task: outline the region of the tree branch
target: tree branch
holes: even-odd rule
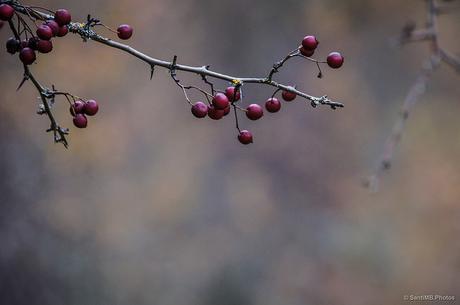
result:
[[[379,182],[382,175],[385,171],[391,168],[392,161],[397,147],[400,142],[410,114],[422,95],[426,92],[426,89],[431,79],[433,72],[437,70],[443,62],[451,66],[459,72],[460,70],[460,60],[440,47],[439,40],[438,22],[439,8],[438,0],[427,0],[427,7],[426,28],[419,30],[415,30],[415,25],[409,22],[403,29],[400,41],[401,43],[408,42],[416,42],[429,41],[431,54],[425,62],[423,67],[415,82],[409,90],[403,103],[399,118],[394,125],[391,134],[385,143],[382,155],[378,162],[375,172],[369,178],[365,180],[364,185],[373,191],[377,191]],[[448,7],[443,7],[444,11]]]
[[[236,83],[251,83],[268,85],[279,89],[291,92],[310,101],[312,106],[324,105],[329,106],[333,109],[345,107],[342,103],[331,100],[325,95],[320,97],[313,96],[298,90],[291,86],[282,84],[272,80],[271,76],[259,78],[255,77],[240,77],[232,76],[209,70],[207,66],[196,67],[178,64],[174,66],[175,70],[193,73],[201,76],[205,76]],[[85,40],[92,40],[107,46],[118,49],[133,56],[146,63],[151,67],[156,66],[162,67],[171,70],[173,63],[151,57],[128,45],[104,37],[98,34],[90,27],[85,23],[72,22],[68,27],[70,32],[80,35]],[[29,9],[24,6],[19,4],[15,1],[3,1],[0,2],[8,3],[13,6],[15,10],[21,13],[29,15],[39,20],[45,20],[52,19],[53,16],[33,9]]]

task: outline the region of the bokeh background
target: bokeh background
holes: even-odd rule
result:
[[[180,63],[195,65],[211,64],[214,70],[242,76],[265,76],[272,64],[298,45],[303,36],[314,32],[321,41],[317,56],[324,59],[330,50],[340,50],[346,57],[346,66],[337,72],[326,68],[324,80],[317,80],[315,65],[296,59],[276,77],[314,95],[326,94],[347,104],[345,109],[334,111],[325,108],[313,109],[300,101],[286,105],[278,115],[268,115],[256,122],[242,121],[243,126],[255,132],[255,143],[245,148],[237,142],[233,118],[216,121],[193,119],[181,92],[161,68],[150,82],[148,66],[118,51],[70,35],[57,41],[52,55],[40,57],[32,69],[41,82],[85,97],[98,99],[102,109],[85,130],[71,129],[70,150],[52,143],[46,118],[35,115],[38,96],[30,84],[15,92],[23,74],[17,58],[2,51],[0,58],[0,304],[137,304],[187,305],[284,304],[399,304],[406,294],[439,294],[460,296],[460,97],[459,75],[447,66],[440,69],[411,117],[392,170],[382,178],[380,192],[372,194],[361,186],[361,180],[372,172],[404,97],[429,51],[420,44],[394,49],[389,41],[409,19],[424,23],[424,1],[377,0],[243,1],[190,0],[36,1],[32,4],[52,8],[69,8],[75,19],[84,19],[89,12],[111,26],[129,22],[136,30],[130,44],[158,58],[169,60],[176,53]],[[454,52],[460,52],[458,11],[441,19],[442,45]],[[246,103],[264,101],[272,92],[270,88],[247,85],[244,89]],[[62,100],[54,110],[63,126],[73,126],[66,103]],[[5,28],[0,32],[2,42],[10,35]],[[197,77],[179,74],[183,80],[196,81]]]

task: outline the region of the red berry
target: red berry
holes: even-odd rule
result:
[[[282,97],[284,100],[289,102],[294,100],[295,99],[297,95],[296,94],[285,90],[285,91],[282,92]]]
[[[60,26],[57,34],[57,37],[65,37],[63,36],[67,35],[68,31],[68,28],[65,24],[64,26]]]
[[[315,50],[310,50],[303,48],[305,47],[300,47],[299,50],[302,55],[308,57],[310,57],[314,55]]]
[[[130,39],[133,34],[133,29],[130,25],[124,24],[120,25],[117,30],[118,36],[118,37],[123,40],[127,40]]]
[[[231,87],[226,88],[225,93],[229,101],[235,102],[239,100],[240,100],[241,97],[240,90],[237,91],[235,95],[235,87],[231,86]]]
[[[44,23],[44,25],[45,25],[51,28],[53,35],[54,36],[56,36],[58,34],[60,26],[59,27],[58,23],[53,20],[49,20]]]
[[[86,128],[87,126],[88,121],[85,115],[83,114],[76,114],[73,120],[74,125],[78,128]]]
[[[53,32],[51,28],[49,26],[45,25],[42,25],[38,27],[36,32],[38,37],[44,40],[50,40],[53,36]]]
[[[14,14],[14,10],[13,7],[7,4],[1,4],[0,7],[0,20],[7,21],[11,20]]]
[[[54,15],[54,19],[60,27],[68,24],[71,22],[71,16],[69,12],[65,9],[60,9],[56,11]]]
[[[71,104],[70,111],[70,112],[72,116],[76,116],[78,114],[82,114],[83,112],[84,107],[85,103],[83,101],[77,100],[77,102],[76,100],[72,106]]]
[[[216,120],[220,120],[224,115],[224,110],[222,110],[218,109],[213,106],[209,106],[208,109],[208,115],[211,119]]]
[[[35,51],[28,47],[26,47],[21,50],[19,55],[20,59],[25,65],[29,65],[33,63],[36,59],[36,56]]]
[[[28,47],[34,50],[37,50],[38,48],[38,42],[41,40],[37,37],[31,37],[30,39],[29,37],[28,43]]]
[[[261,106],[257,104],[252,104],[247,107],[246,116],[251,120],[256,120],[260,119],[263,115],[263,110]]]
[[[20,50],[21,44],[19,41],[12,37],[7,40],[6,45],[7,52],[11,54],[14,54]]]
[[[20,48],[22,49],[28,47],[29,47],[29,41],[25,40],[22,40],[20,43]]]
[[[315,50],[318,46],[319,43],[315,36],[313,36],[309,35],[311,36],[306,36],[302,41],[302,46],[307,50]]]
[[[37,43],[37,50],[41,53],[45,54],[51,52],[53,48],[53,45],[51,41],[47,40],[39,40]]]
[[[338,69],[339,68],[343,65],[344,61],[344,57],[339,53],[337,52],[333,52],[329,54],[327,58],[327,62],[330,67],[334,69]]]
[[[230,105],[228,106],[224,109],[224,116],[226,116],[230,113],[231,109],[231,106]]]
[[[252,133],[246,130],[243,130],[239,133],[238,138],[238,139],[242,144],[247,145],[251,143],[253,143],[253,138]]]
[[[265,106],[268,112],[273,113],[274,113],[278,112],[281,108],[281,102],[276,98],[270,98],[266,101]]]
[[[208,106],[202,102],[200,101],[196,103],[191,107],[191,111],[194,116],[198,118],[204,118],[208,113]]]
[[[94,100],[88,100],[84,105],[83,111],[86,115],[90,116],[94,116],[98,111],[99,108],[97,102]]]
[[[217,93],[214,97],[212,101],[212,103],[217,109],[221,109],[222,110],[229,106],[229,100],[225,94],[221,93]]]

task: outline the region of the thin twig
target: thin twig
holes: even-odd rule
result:
[[[460,60],[440,47],[439,41],[438,22],[439,8],[437,0],[427,0],[427,13],[426,28],[421,30],[415,30],[413,23],[407,24],[403,30],[400,42],[428,41],[430,47],[431,53],[428,59],[426,59],[423,67],[416,80],[408,92],[402,106],[399,118],[394,125],[391,134],[387,140],[381,157],[378,162],[376,169],[373,175],[366,179],[364,184],[373,191],[377,191],[380,179],[383,173],[391,167],[396,149],[401,140],[403,134],[409,117],[413,109],[423,94],[424,94],[433,74],[440,66],[443,62],[451,66],[458,72],[460,71]]]

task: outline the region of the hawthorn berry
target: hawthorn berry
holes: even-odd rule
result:
[[[289,102],[294,100],[295,99],[297,95],[294,93],[284,90],[282,93],[282,97],[285,101]]]
[[[52,20],[48,20],[43,24],[51,28],[53,35],[53,36],[57,36],[60,27],[56,21]]]
[[[208,106],[202,102],[200,101],[196,103],[191,107],[191,111],[194,116],[198,118],[204,118],[208,113]]]
[[[76,116],[78,114],[83,114],[83,111],[85,104],[83,101],[78,100],[73,103],[70,108],[70,112],[72,116]]]
[[[11,20],[14,14],[14,10],[13,7],[7,4],[1,4],[0,7],[0,20],[7,21]]]
[[[20,42],[16,39],[12,37],[7,40],[6,45],[7,52],[11,54],[14,54],[19,51],[21,46]]]
[[[76,114],[73,119],[73,121],[74,125],[78,128],[86,128],[87,126],[88,121],[85,115],[83,114]]]
[[[224,115],[224,110],[218,109],[216,107],[212,105],[213,106],[208,106],[208,113],[207,113],[210,118],[214,120],[221,120]]]
[[[247,107],[246,116],[251,120],[256,120],[260,119],[263,115],[263,110],[261,106],[257,104],[252,104]]]
[[[130,39],[133,34],[133,29],[130,25],[124,24],[123,24],[119,26],[117,30],[118,37],[123,40],[127,40]]]
[[[230,105],[228,106],[224,109],[224,116],[226,116],[230,113],[231,109],[231,106]]]
[[[310,35],[305,37],[304,38],[302,41],[302,46],[307,50],[313,50],[313,51],[317,48],[319,43],[315,36]]]
[[[50,40],[53,36],[53,32],[51,28],[47,25],[42,25],[38,27],[36,32],[38,37],[43,40]]]
[[[39,52],[44,54],[49,53],[52,51],[53,47],[53,45],[51,41],[47,40],[39,40],[36,45],[37,45],[37,49]]]
[[[39,49],[38,48],[38,42],[41,40],[37,37],[33,37],[29,38],[27,46],[32,49],[35,50]]]
[[[63,37],[68,34],[68,29],[67,25],[63,25],[65,26],[60,26],[58,30],[57,37]]]
[[[30,65],[31,64],[36,60],[36,56],[35,51],[28,47],[24,47],[20,52],[19,57],[22,62],[26,65]]]
[[[28,40],[22,40],[20,43],[20,48],[22,49],[28,47],[29,47],[29,43]]]
[[[56,11],[54,15],[54,20],[59,26],[63,26],[69,24],[71,21],[71,14],[65,9],[60,9]]]
[[[243,130],[239,132],[238,138],[239,142],[245,145],[247,145],[253,143],[253,137],[251,132],[247,130]]]
[[[327,62],[330,67],[334,69],[338,69],[339,68],[343,65],[344,61],[344,57],[338,52],[333,52],[329,54],[327,58]]]
[[[221,93],[217,93],[214,97],[212,101],[213,106],[217,108],[217,109],[224,110],[228,105],[229,107],[229,100],[225,94]]]
[[[236,95],[235,92],[235,87],[231,86],[227,88],[226,87],[225,94],[229,101],[234,102],[239,101],[241,97],[240,90],[237,90]]]
[[[299,50],[302,55],[308,57],[310,57],[314,55],[315,50],[310,50],[303,48],[305,47],[300,47]]]
[[[273,113],[274,113],[278,112],[281,108],[281,103],[278,99],[273,97],[268,99],[265,104],[265,108],[266,108],[268,112]]]
[[[90,116],[94,116],[98,111],[99,109],[97,102],[94,100],[88,100],[84,105],[83,111],[86,115]]]

